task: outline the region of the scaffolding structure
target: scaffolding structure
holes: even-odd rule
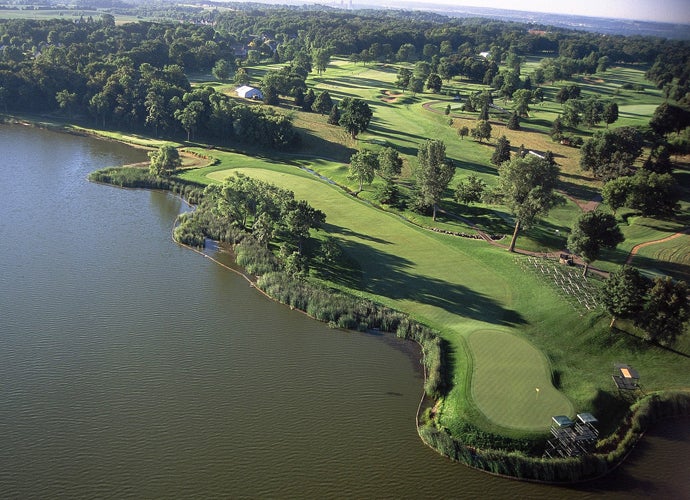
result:
[[[556,458],[561,458],[577,456],[593,452],[599,433],[596,427],[597,420],[591,413],[583,413],[578,414],[575,421],[566,416],[556,416],[552,417],[551,433],[553,438],[547,441],[547,445],[544,454],[545,457]]]
[[[638,372],[630,366],[626,364],[616,363],[614,366],[612,377],[615,384],[619,391],[635,391],[640,388],[639,381],[640,377]]]

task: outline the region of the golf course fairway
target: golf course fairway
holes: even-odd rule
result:
[[[462,238],[431,232],[407,223],[397,216],[377,209],[338,188],[296,169],[273,164],[268,168],[234,168],[209,172],[208,181],[219,182],[237,172],[292,190],[297,198],[307,200],[313,207],[326,213],[326,230],[361,267],[361,291],[376,300],[403,311],[437,329],[449,343],[457,367],[453,375],[453,388],[445,399],[450,408],[465,400],[469,391],[477,408],[489,422],[499,427],[521,431],[542,431],[548,428],[551,415],[572,414],[572,402],[552,386],[549,366],[545,357],[527,341],[513,334],[511,330],[530,321],[516,311],[530,310],[525,301],[535,301],[531,294],[521,294],[520,281],[531,277],[516,273],[513,258],[509,253],[478,240]],[[520,364],[505,364],[501,369],[496,360],[519,360]],[[540,388],[538,405],[535,405],[536,386]],[[471,392],[467,386],[468,374],[471,381]],[[491,258],[482,258],[489,251]]]

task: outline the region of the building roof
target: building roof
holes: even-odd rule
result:
[[[568,417],[563,415],[558,415],[560,416],[553,416],[552,419],[557,426],[562,427],[568,427],[572,425],[573,425],[573,421]]]

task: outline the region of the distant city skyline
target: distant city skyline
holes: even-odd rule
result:
[[[354,6],[386,6],[394,8],[405,8],[407,4],[414,5],[430,5],[460,7],[467,6],[535,12],[540,12],[610,18],[630,19],[648,21],[657,21],[673,23],[690,24],[690,3],[686,0],[573,0],[567,1],[545,0],[395,0],[352,0]],[[350,4],[350,0],[345,0],[346,4]]]

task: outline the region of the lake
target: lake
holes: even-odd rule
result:
[[[262,296],[243,279],[171,240],[174,217],[188,208],[181,200],[165,193],[114,188],[87,182],[86,175],[96,168],[146,160],[145,152],[115,143],[24,127],[0,125],[0,148],[7,155],[0,165],[0,432],[0,498],[92,497],[373,498],[549,498],[642,497],[654,494],[676,499],[690,491],[686,459],[690,454],[688,421],[658,428],[635,451],[629,462],[607,479],[579,487],[544,486],[496,478],[445,459],[422,443],[415,430],[415,415],[423,384],[417,346],[390,337],[331,329]]]

